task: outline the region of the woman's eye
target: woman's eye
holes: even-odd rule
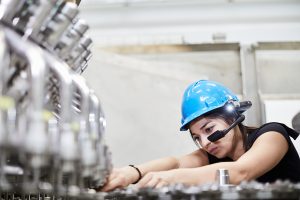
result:
[[[199,136],[195,136],[197,135],[193,136],[193,140],[199,142],[200,139]]]
[[[210,127],[209,127],[205,129],[206,133],[211,133],[213,129],[213,126],[212,126]]]

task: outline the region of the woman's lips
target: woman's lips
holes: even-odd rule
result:
[[[207,151],[211,154],[217,153],[216,152],[218,148],[219,147],[214,147],[212,148],[211,148]]]

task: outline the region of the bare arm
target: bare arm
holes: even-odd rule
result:
[[[177,158],[173,157],[169,157],[158,159],[141,164],[136,166],[140,171],[143,176],[150,172],[154,172],[171,170],[181,168],[189,168],[202,166],[208,163],[207,154],[202,150],[198,150],[190,154],[182,156]],[[102,191],[108,191],[112,190],[116,188],[125,187],[134,182],[138,180],[139,174],[136,169],[129,166],[125,166],[125,167],[114,169],[109,178],[104,188],[102,188]]]
[[[122,188],[127,186],[135,182],[139,179],[139,175],[138,171],[134,168],[129,166],[124,166],[126,167],[119,168],[115,168],[110,175],[105,186],[100,190],[103,191],[109,191],[113,190],[117,188]],[[142,176],[143,176],[149,172],[162,171],[174,169],[177,169],[179,166],[179,161],[177,158],[173,157],[165,157],[167,158],[162,158],[150,161],[136,166],[140,171]]]
[[[200,149],[198,150],[193,152],[189,154],[182,156],[178,158],[179,165],[178,168],[192,168],[204,166],[209,164],[207,153],[204,150]]]
[[[256,178],[262,175],[271,169],[278,164],[288,150],[288,144],[285,138],[280,133],[274,132],[269,132],[264,134],[257,139],[253,145],[250,150],[243,154],[237,161],[231,162],[224,162],[208,165],[201,167],[190,169],[186,168],[182,169],[176,169],[166,172],[150,173],[143,178],[137,186],[143,187],[145,186],[156,187],[173,183],[184,183],[190,185],[211,182],[215,181],[215,176],[216,170],[221,168],[225,168],[229,170],[230,178],[230,183],[234,184],[238,184],[244,180],[251,180]]]
[[[206,152],[204,150],[200,149],[191,153],[177,158],[173,157],[169,157],[156,160],[145,163],[137,166],[142,172],[142,176],[149,172],[158,171],[164,171],[173,169],[184,168],[191,168],[203,166],[208,164],[208,160]]]

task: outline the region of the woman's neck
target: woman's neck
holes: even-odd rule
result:
[[[242,134],[238,127],[237,127],[234,129],[235,131],[234,135],[235,134],[233,138],[232,149],[231,153],[229,155],[230,158],[235,161],[236,160],[238,160],[245,152],[244,146],[243,143],[243,139]]]

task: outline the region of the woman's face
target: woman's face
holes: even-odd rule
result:
[[[228,132],[224,137],[220,139],[215,142],[211,142],[206,138],[213,133],[218,130],[223,130],[229,127],[229,126],[223,119],[217,118],[211,119],[213,118],[199,118],[193,121],[192,121],[189,127],[191,133],[194,140],[195,141],[206,151],[212,155],[216,156],[218,158],[223,158],[227,156],[232,150],[232,145],[234,133],[234,129]]]

